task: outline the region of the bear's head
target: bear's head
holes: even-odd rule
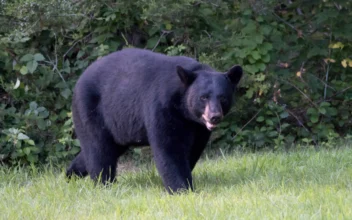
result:
[[[242,68],[238,65],[234,66],[224,74],[217,72],[213,72],[205,70],[191,71],[180,66],[177,66],[177,73],[183,83],[186,87],[186,91],[184,100],[188,114],[191,119],[206,126],[209,131],[213,130],[219,123],[222,119],[229,111],[231,107],[233,99],[233,94],[238,83],[242,76]]]

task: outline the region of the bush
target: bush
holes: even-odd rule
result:
[[[175,2],[170,0],[106,1],[62,1],[22,0],[15,3],[0,2],[0,161],[31,163],[67,160],[79,151],[79,142],[75,139],[71,115],[71,102],[72,90],[78,77],[90,63],[109,53],[125,47],[139,47],[173,55],[188,55],[224,71],[234,64],[243,65],[246,74],[240,85],[236,106],[212,137],[212,145],[226,147],[271,147],[278,148],[298,142],[315,145],[351,134],[352,115],[352,77],[351,73],[352,63],[351,50],[352,28],[351,3],[347,1],[310,1],[296,0],[286,4],[279,4],[275,1],[247,1],[241,2],[209,0],[205,1],[183,0]]]

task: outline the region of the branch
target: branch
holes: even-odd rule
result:
[[[304,35],[302,32],[302,31],[299,30],[291,24],[285,20],[283,19],[274,12],[272,12],[273,15],[281,21],[290,27],[298,33],[302,35],[303,37]]]
[[[289,81],[285,81],[281,79],[277,78],[278,80],[288,84],[292,86],[302,94],[309,102],[317,108],[318,108],[317,104],[312,101],[308,96],[309,95],[307,95],[301,90],[296,86],[290,82]]]
[[[334,91],[336,91],[336,89],[331,86],[321,79],[313,74],[309,73],[308,72],[309,75],[320,81],[323,85],[328,87],[329,88]]]
[[[242,127],[240,129],[232,139],[235,139],[248,124],[255,119],[258,114],[264,109],[262,108],[259,110],[258,110],[256,114]]]
[[[50,62],[44,61],[45,62],[52,65],[53,67],[52,71],[56,71],[65,84],[67,85],[65,80],[61,73],[58,69],[57,67],[58,63],[57,48],[57,39],[56,34],[57,33],[53,32],[55,37],[55,43],[54,47],[55,57],[55,62],[52,61],[48,55],[48,60],[49,58]]]
[[[203,32],[207,34],[208,38],[211,39],[212,38],[210,34],[205,30],[202,30]]]
[[[89,34],[85,36],[80,39],[76,40],[71,47],[67,50],[63,56],[64,59],[68,53],[73,49],[75,45],[85,39],[91,35],[92,35],[92,32],[90,33]]]
[[[5,48],[5,52],[6,51],[11,55],[14,60],[16,60],[17,63],[16,54],[9,49],[7,48]]]
[[[346,87],[346,88],[339,91],[334,94],[326,99],[321,100],[316,103],[319,103],[323,101],[331,101],[333,97],[334,97],[343,93],[348,90],[352,88],[352,86],[348,86],[350,87]]]
[[[326,82],[326,83],[328,83],[329,72],[331,68],[330,66],[330,62],[327,62],[327,69],[325,78]],[[324,94],[324,101],[326,98],[327,88],[327,84],[326,84],[325,83]],[[330,40],[329,44],[331,44],[332,36],[332,32],[330,32],[330,37],[329,42]],[[329,59],[331,55],[331,50],[329,47]]]
[[[287,109],[285,110],[290,114],[298,121],[299,125],[303,127],[307,132],[311,134],[310,130],[306,127],[304,125],[302,121],[300,121],[300,120],[294,113]],[[316,141],[313,139],[312,139],[315,144],[316,145],[317,145]]]
[[[154,51],[159,44],[162,38],[162,37],[166,36],[171,33],[173,32],[171,31],[162,31],[162,34],[159,38],[157,42],[153,48],[152,51]]]

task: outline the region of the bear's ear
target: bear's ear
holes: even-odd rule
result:
[[[243,72],[241,67],[237,65],[233,66],[226,74],[226,75],[231,82],[232,84],[237,85],[239,82],[242,76],[242,74]]]
[[[196,78],[197,76],[198,75],[189,70],[185,69],[182,67],[178,65],[176,68],[177,69],[177,73],[182,82],[183,83],[187,86],[191,85]]]

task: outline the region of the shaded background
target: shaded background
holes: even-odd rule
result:
[[[79,152],[79,143],[75,138],[72,121],[71,106],[72,90],[78,77],[90,63],[109,53],[128,47],[145,48],[170,55],[187,55],[223,71],[235,64],[241,64],[246,72],[236,95],[237,103],[220,127],[214,133],[210,143],[211,147],[260,149],[266,147],[277,149],[292,147],[297,145],[329,147],[340,137],[352,139],[352,3],[348,1],[313,0],[279,1],[270,0],[260,1],[179,0],[94,1],[72,0],[0,0],[0,162],[11,164],[20,163],[45,163],[51,161],[67,161]]]

